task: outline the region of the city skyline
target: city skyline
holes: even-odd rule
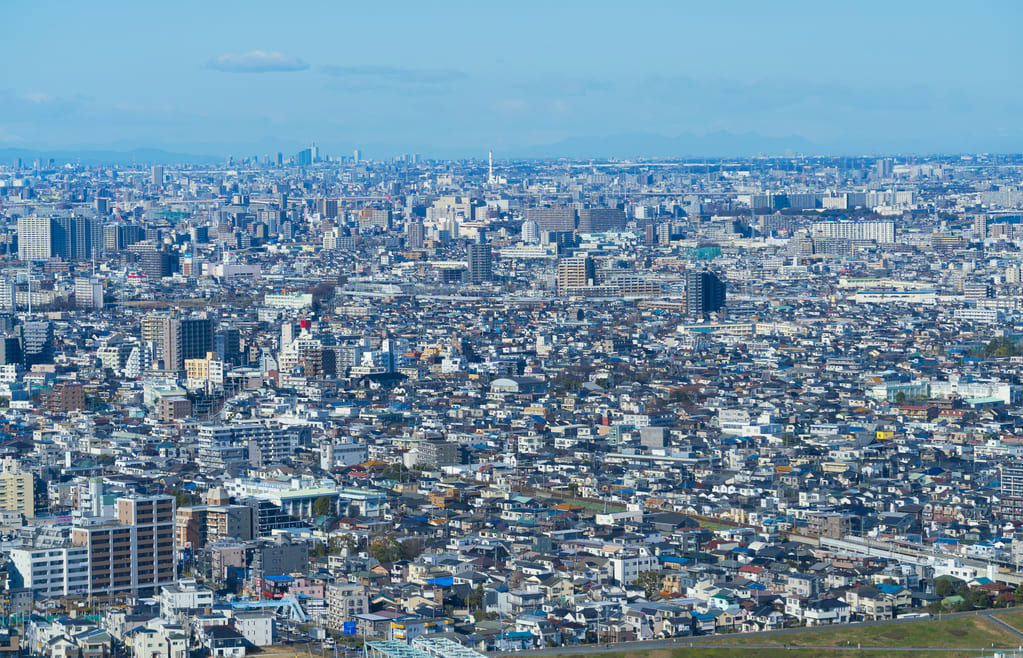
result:
[[[202,156],[247,155],[295,151],[315,141],[327,152],[346,153],[357,147],[373,158],[417,151],[428,157],[481,157],[492,147],[499,157],[725,156],[797,153],[839,154],[971,152],[1013,152],[1023,149],[1023,131],[1015,124],[1022,98],[1007,82],[1020,62],[1020,50],[1010,32],[1021,12],[1015,3],[997,2],[968,7],[946,3],[864,3],[840,9],[793,1],[779,7],[736,2],[723,9],[692,4],[647,2],[628,12],[611,3],[516,4],[515,8],[485,8],[446,2],[442,9],[401,3],[374,8],[311,3],[286,10],[259,3],[206,6],[185,2],[176,13],[109,2],[98,11],[67,4],[56,23],[35,6],[20,6],[9,14],[9,34],[0,51],[14,63],[0,89],[0,149],[116,151],[150,148]]]

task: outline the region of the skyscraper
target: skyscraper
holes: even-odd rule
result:
[[[162,165],[154,165],[151,170],[152,180],[152,185],[155,187],[161,187],[164,182],[164,171]]]
[[[721,309],[725,304],[726,295],[725,284],[714,273],[707,271],[689,272],[685,276],[686,288],[686,307],[688,315],[701,317]]]
[[[492,267],[492,253],[490,244],[469,244],[467,248],[467,270],[468,282],[477,285],[484,282],[489,282],[493,280]]]

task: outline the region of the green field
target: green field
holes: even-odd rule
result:
[[[1011,609],[1002,613],[998,613],[994,615],[1004,622],[1023,632],[1023,609]]]
[[[796,656],[834,658],[857,656],[863,658],[905,658],[909,656],[932,655],[945,657],[972,658],[991,653],[993,649],[1017,649],[1023,640],[983,616],[961,616],[941,619],[934,618],[918,621],[874,627],[847,627],[778,635],[712,636],[680,639],[678,648],[643,651],[601,652],[599,658],[734,658],[751,656],[777,658]],[[1002,620],[1014,626],[1019,622],[1023,623],[1023,610],[999,615]],[[932,652],[911,651],[910,648],[940,649]],[[582,654],[578,656],[561,656],[557,658],[588,658]],[[697,646],[687,646],[691,642]]]

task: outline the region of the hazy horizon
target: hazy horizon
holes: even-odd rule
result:
[[[839,6],[807,2],[725,4],[645,2],[628,6],[611,2],[517,3],[509,7],[450,1],[439,5],[397,2],[368,6],[313,2],[286,7],[266,2],[204,4],[189,0],[170,6],[122,3],[10,6],[0,53],[11,63],[0,86],[0,149],[128,151],[147,148],[205,156],[291,154],[314,141],[327,153],[346,154],[359,147],[371,158],[417,152],[430,157],[484,157],[489,148],[508,157],[629,157],[659,146],[680,156],[977,152],[1023,152],[1022,93],[1012,82],[1023,58],[1013,31],[1023,14],[1020,3],[868,2]]]

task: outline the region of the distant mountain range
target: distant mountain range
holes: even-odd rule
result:
[[[12,148],[0,149],[0,164],[11,165],[20,157],[24,167],[32,167],[36,159],[47,162],[52,158],[57,166],[69,163],[80,163],[84,165],[125,165],[138,164],[142,165],[159,164],[210,164],[224,162],[225,158],[218,156],[177,153],[153,148],[139,148],[127,150],[85,150],[79,151],[68,149],[38,150]]]
[[[673,137],[644,133],[623,134],[600,137],[573,137],[551,144],[512,149],[510,155],[533,158],[564,157],[576,159],[595,158],[631,158],[750,157],[760,155],[815,154],[821,152],[821,146],[800,136],[778,137],[767,137],[754,133],[738,134],[720,131],[703,135],[689,133]]]
[[[1014,137],[1004,139],[951,134],[935,138],[908,138],[895,143],[881,138],[866,140],[850,138],[815,142],[801,136],[771,137],[751,132],[741,134],[720,131],[706,134],[687,133],[677,136],[667,136],[641,132],[603,136],[577,136],[546,144],[495,146],[495,159],[607,159],[653,158],[668,159],[771,156],[969,153],[1023,153],[1023,140]],[[8,148],[0,150],[0,164],[10,165],[20,156],[25,167],[31,167],[37,158],[46,161],[51,158],[59,165],[78,162],[85,165],[214,164],[224,163],[229,155],[240,157],[281,152],[288,158],[309,145],[285,139],[265,139],[248,144],[195,144],[181,148],[203,153],[185,153],[156,148],[31,149]],[[428,158],[460,159],[465,158],[485,158],[489,146],[367,143],[321,143],[320,152],[330,156],[349,155],[358,147],[368,159],[392,157],[407,153],[419,153]]]

